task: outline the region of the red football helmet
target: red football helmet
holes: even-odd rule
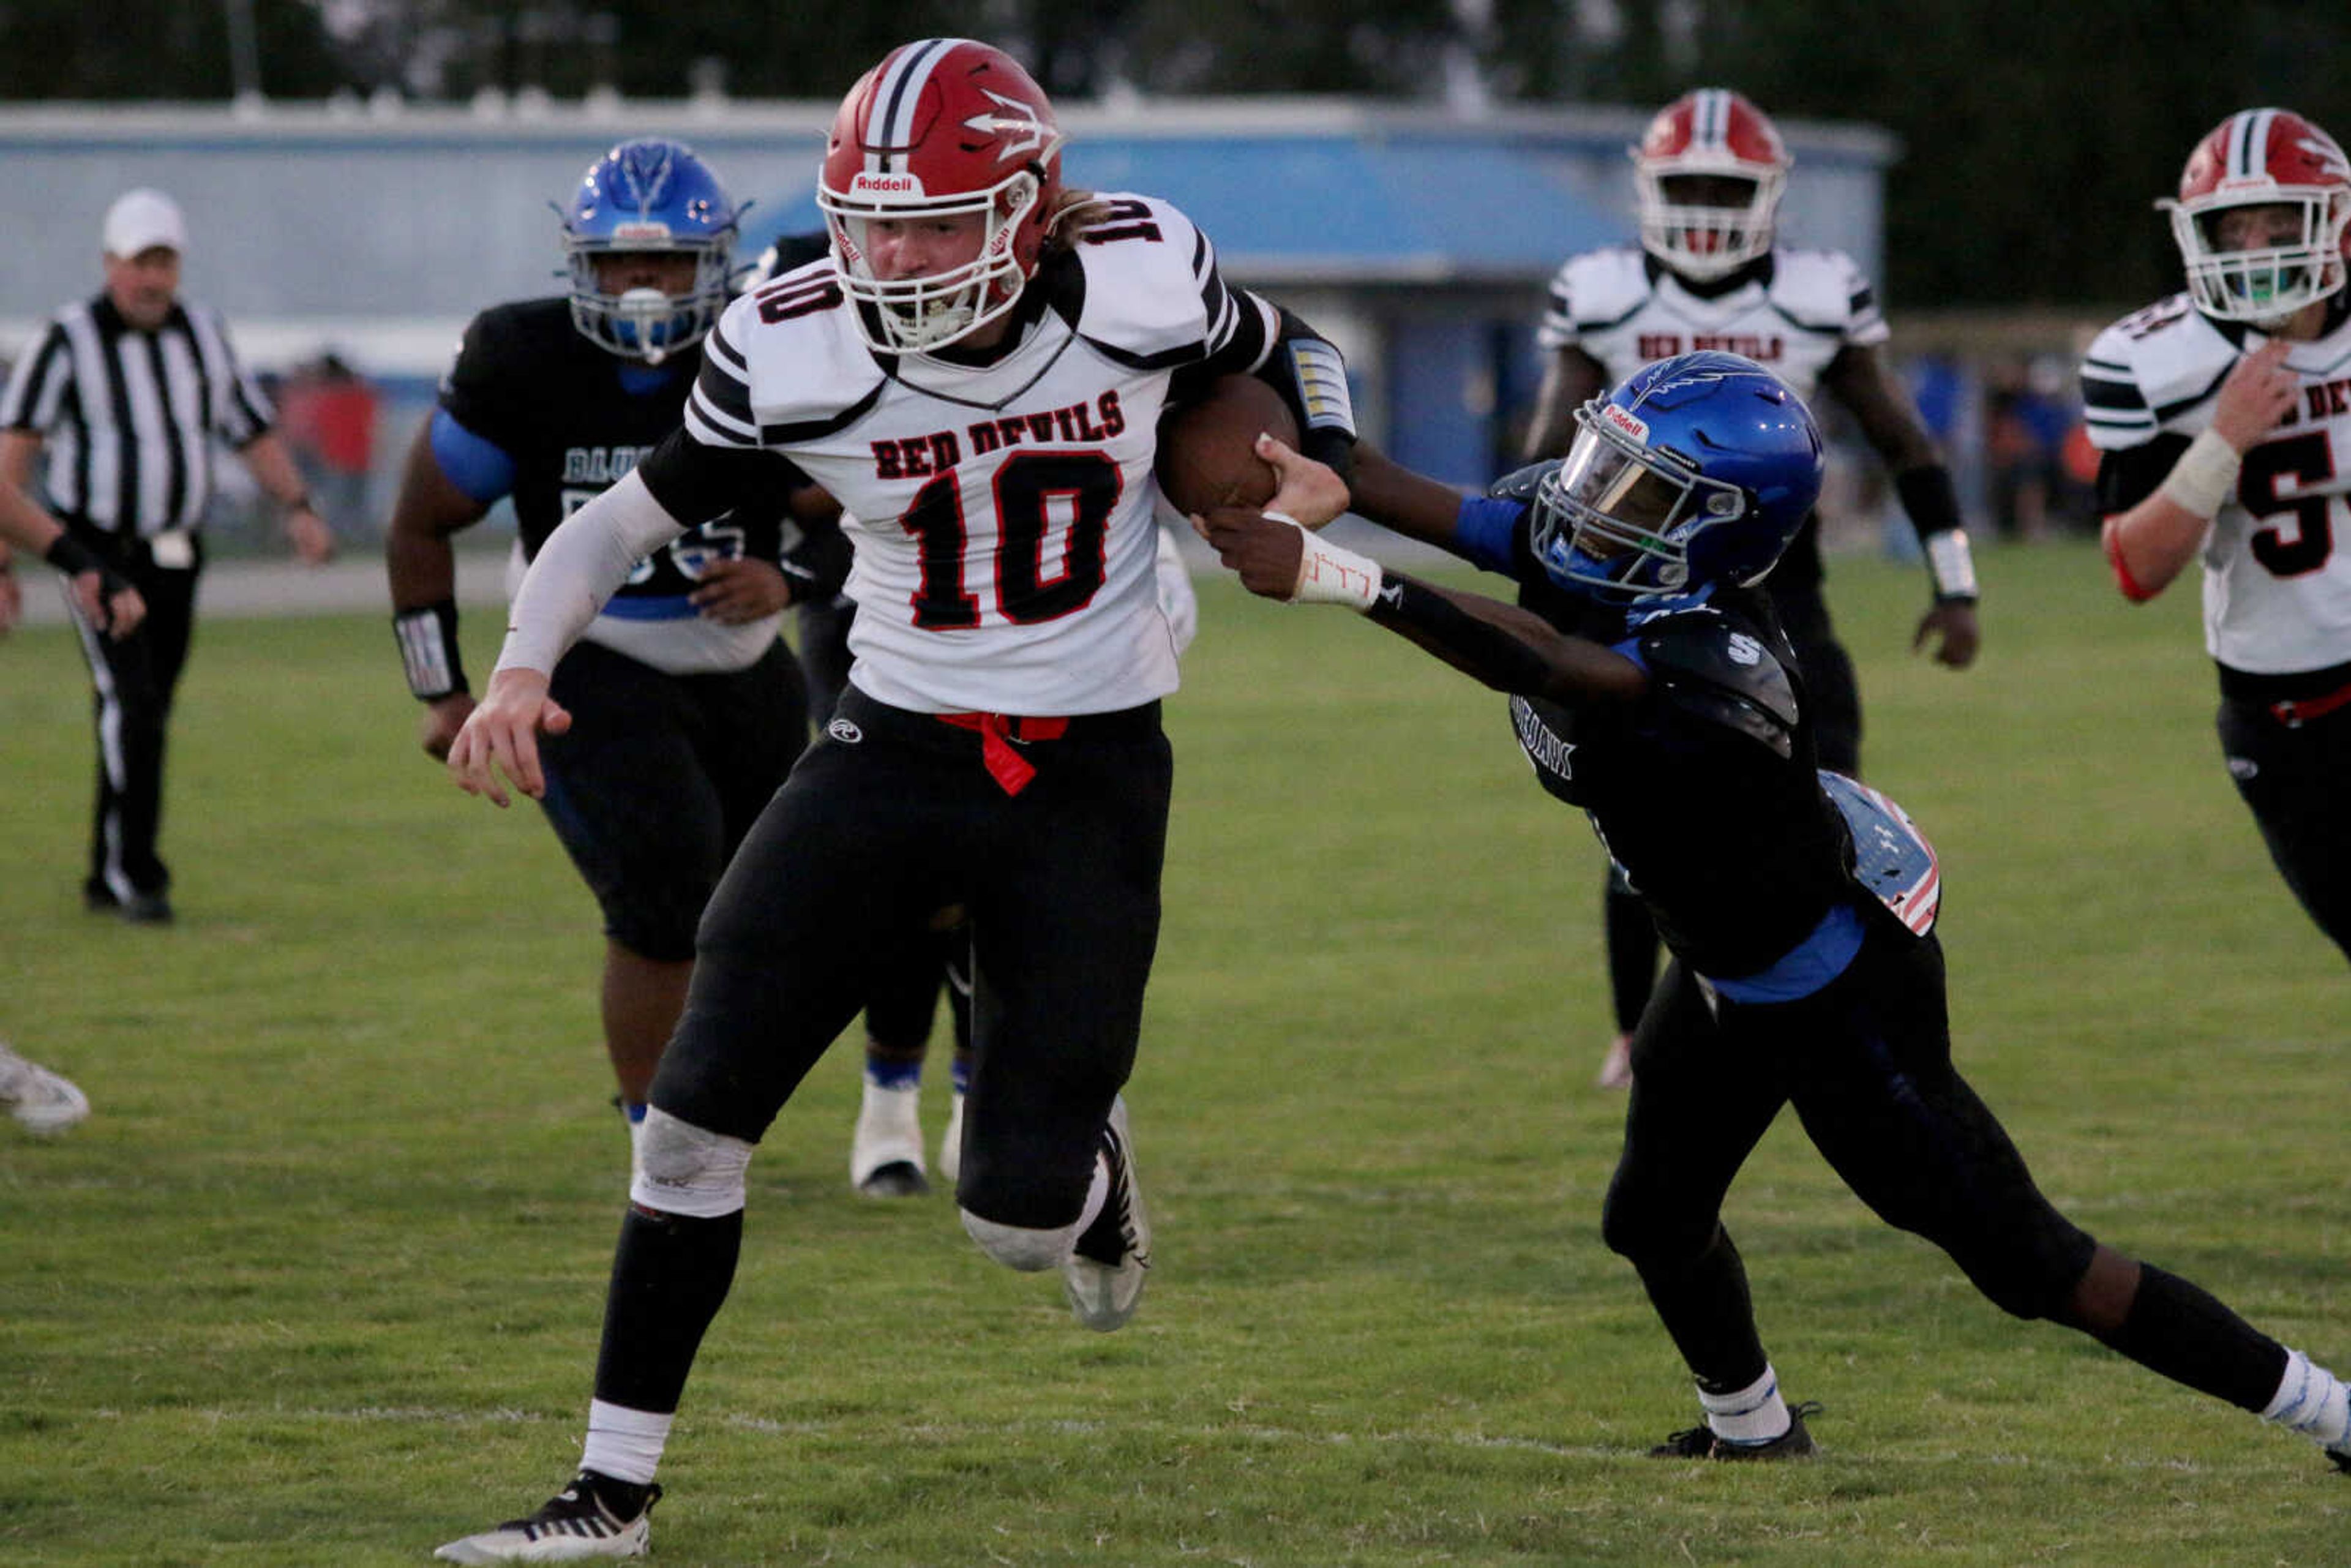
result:
[[[1062,135],[1047,96],[1018,64],[996,47],[967,39],[934,38],[900,46],[852,89],[839,110],[820,175],[817,201],[829,220],[833,266],[847,294],[873,309],[858,311],[862,329],[874,348],[884,352],[923,351],[952,343],[1010,308],[1036,267],[1060,193]],[[975,259],[921,277],[885,279],[873,276],[866,226],[873,221],[949,218],[984,214],[985,232]]]
[[[1772,121],[1743,96],[1728,89],[1699,89],[1687,93],[1656,113],[1639,144],[1629,151],[1635,165],[1643,248],[1679,275],[1700,281],[1724,277],[1767,253],[1771,246],[1774,216],[1792,161]]]
[[[2274,321],[2345,287],[2347,223],[2351,223],[2351,166],[2339,145],[2321,129],[2290,110],[2266,107],[2234,113],[2199,143],[2183,170],[2178,199],[2157,204],[2168,212],[2195,305],[2210,316],[2231,320]],[[2221,234],[2221,214],[2248,206],[2277,207],[2282,212],[2270,232]]]

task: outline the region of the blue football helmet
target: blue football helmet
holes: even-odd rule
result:
[[[1692,592],[1710,584],[1748,586],[1768,574],[1809,514],[1821,488],[1824,453],[1818,427],[1801,399],[1762,366],[1737,354],[1704,350],[1654,362],[1577,411],[1578,432],[1566,456],[1540,481],[1533,507],[1530,542],[1547,573],[1560,584],[1618,602]]]
[[[597,345],[617,355],[654,364],[701,340],[726,305],[739,212],[716,176],[687,145],[665,139],[643,139],[620,143],[589,167],[562,219],[562,236],[571,283],[571,314],[577,329]],[[602,255],[645,253],[689,253],[696,263],[691,291],[678,294],[644,287],[607,294],[598,277],[596,261]]]

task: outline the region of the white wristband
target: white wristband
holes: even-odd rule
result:
[[[2210,521],[2234,495],[2242,457],[2219,433],[2209,427],[2199,434],[2182,454],[2157,492],[2195,517]]]
[[[1936,597],[1939,600],[1974,599],[1980,594],[1969,536],[1960,528],[1946,528],[1929,536],[1924,542]]]
[[[1284,514],[1267,511],[1266,517],[1290,524],[1300,530],[1303,548],[1298,578],[1290,602],[1296,604],[1339,604],[1362,612],[1367,611],[1375,601],[1382,580],[1382,568],[1372,559],[1332,544]]]

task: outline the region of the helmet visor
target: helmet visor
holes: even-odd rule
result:
[[[1691,586],[1690,542],[1705,527],[1738,518],[1746,509],[1745,493],[1737,486],[1706,477],[1669,451],[1645,444],[1638,419],[1599,399],[1578,411],[1579,431],[1564,460],[1538,487],[1532,539],[1536,552],[1555,578],[1629,597],[1683,591]]]

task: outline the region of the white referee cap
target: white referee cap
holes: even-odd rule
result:
[[[183,253],[186,247],[185,225],[180,208],[170,197],[153,189],[141,188],[130,191],[117,198],[105,215],[102,232],[103,250],[108,254],[126,260],[148,249],[162,246]]]

